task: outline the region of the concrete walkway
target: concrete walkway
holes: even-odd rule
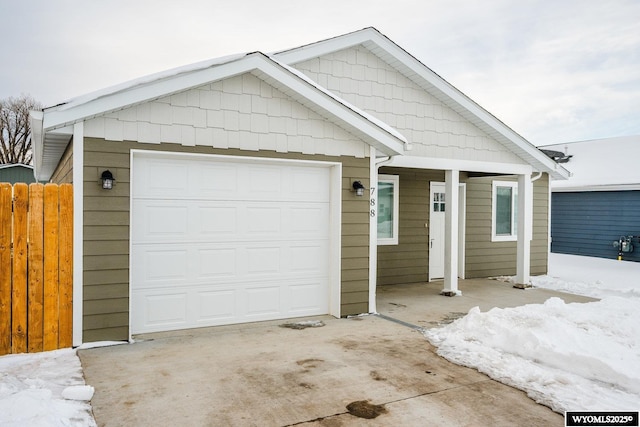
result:
[[[310,319],[302,319],[199,329],[141,336],[135,344],[78,351],[87,382],[97,390],[91,403],[98,426],[408,426],[419,425],[442,426],[562,426],[563,416],[531,401],[524,393],[494,381],[474,370],[449,363],[435,354],[435,350],[418,331],[377,316],[366,316],[349,319],[319,318],[325,326],[296,329],[281,327],[284,323]],[[456,316],[474,306],[521,305],[520,298],[543,300],[557,293],[516,290],[505,284],[484,281],[477,284],[476,297],[470,286],[462,285],[463,297],[439,297],[440,284],[379,288],[379,311],[409,323],[428,327]],[[377,415],[375,419],[362,418]]]

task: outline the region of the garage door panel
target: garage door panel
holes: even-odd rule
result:
[[[144,252],[144,267],[145,275],[144,280],[149,282],[158,281],[179,281],[188,279],[189,264],[189,254],[187,249],[176,249],[172,250],[162,249],[164,250],[153,249],[149,249]]]
[[[324,274],[328,268],[328,260],[323,256],[328,250],[328,242],[319,242],[325,244],[293,244],[290,248],[290,269],[292,273],[303,274],[307,275],[314,274]]]
[[[258,317],[266,316],[274,318],[281,314],[281,287],[277,284],[273,284],[269,286],[247,286],[245,290],[246,298],[246,309],[245,316],[250,318],[260,316]]]
[[[269,206],[253,205],[246,207],[246,218],[247,232],[252,234],[256,233],[265,234],[281,234],[283,218],[282,217],[282,208],[275,206]]]
[[[200,205],[197,207],[198,213],[198,227],[203,237],[209,239],[221,235],[232,235],[237,233],[237,228],[238,208],[234,206],[206,206]]]
[[[247,192],[247,198],[254,200],[277,200],[282,198],[283,186],[286,178],[283,169],[265,166],[255,166],[250,167],[243,166],[246,182],[244,187]]]
[[[328,298],[325,290],[328,284],[326,281],[317,281],[317,282],[297,284],[289,286],[290,313],[293,315],[306,315],[321,314],[322,309],[328,302]]]
[[[282,272],[281,264],[282,256],[282,251],[280,247],[252,247],[246,249],[246,262],[247,260],[246,271],[247,275],[267,275],[278,274]]]
[[[140,313],[132,313],[132,321],[139,322],[143,321],[147,328],[162,328],[166,326],[173,327],[183,325],[187,322],[187,307],[188,299],[187,292],[154,294],[133,293],[133,300],[137,307],[142,308]],[[140,319],[136,319],[135,316],[140,316]]]
[[[327,202],[330,197],[330,188],[326,185],[329,177],[329,173],[328,169],[322,169],[318,168],[314,170],[307,170],[293,169],[290,174],[289,178],[292,185],[292,190],[289,196],[301,201],[310,201]]]
[[[296,235],[305,235],[326,236],[328,232],[329,218],[328,206],[320,205],[308,205],[290,209],[289,216],[290,231]]]
[[[262,163],[255,159],[250,162],[194,159],[177,157],[168,161],[156,161],[152,155],[135,158],[132,173],[133,198],[132,207],[131,288],[132,332],[137,333],[217,325],[329,313],[330,193],[330,172],[328,167]],[[167,192],[159,184],[173,179],[177,181]],[[170,178],[154,180],[161,172]]]
[[[239,189],[238,184],[238,168],[232,165],[226,166],[219,163],[211,164],[204,162],[200,162],[192,168],[197,177],[193,191],[189,195],[193,197],[201,197],[221,199],[227,199],[234,198],[237,194]]]
[[[287,239],[314,238],[328,238],[329,226],[329,204],[307,203],[298,203],[293,207],[276,202],[190,201],[161,201],[144,199],[133,201],[133,209],[135,213],[132,222],[132,236],[134,244],[172,242],[177,238],[194,241],[201,240],[205,241],[228,240],[231,235],[234,240],[256,240],[256,234],[261,234],[260,238]]]
[[[224,320],[233,319],[237,317],[236,305],[238,292],[232,289],[224,289],[222,290],[206,290],[197,292],[198,310],[199,315],[196,320],[201,323],[210,321],[223,322]]]
[[[238,256],[238,250],[235,248],[231,248],[209,249],[204,248],[199,250],[198,251],[198,265],[199,277],[204,279],[213,278],[235,277],[238,273],[238,268],[237,264]]]
[[[135,181],[132,187],[132,197],[160,197],[164,198],[179,197],[189,190],[189,165],[185,163],[181,163],[163,159],[145,159],[145,163],[144,168],[137,171]]]

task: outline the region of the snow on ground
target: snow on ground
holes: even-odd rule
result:
[[[96,426],[88,401],[93,397],[93,388],[85,384],[80,361],[74,349],[64,349],[40,353],[8,355],[0,357],[0,425],[4,427],[23,427],[28,426],[39,427]]]
[[[566,410],[640,410],[640,263],[551,254],[550,261],[550,275],[532,278],[534,286],[598,297],[600,301],[583,304],[565,304],[560,298],[551,298],[544,304],[533,304],[515,308],[494,309],[481,313],[477,307],[452,324],[426,331],[425,335],[438,349],[439,354],[456,363],[475,368],[502,382],[526,391],[533,398],[559,412]],[[84,383],[81,365],[74,349],[65,349],[43,353],[0,356],[0,425],[12,427],[35,426],[95,426],[89,402],[94,389]]]
[[[559,291],[599,298],[610,296],[633,297],[640,297],[640,263],[608,259],[559,254],[550,254],[549,275],[532,277],[532,284],[537,287],[559,290]]]
[[[566,255],[550,254],[550,275],[531,278],[534,286],[601,298],[596,302],[566,304],[561,298],[551,298],[544,303],[504,309],[495,308],[483,313],[476,306],[466,316],[448,325],[425,331],[425,335],[438,349],[438,354],[458,364],[475,368],[499,381],[523,390],[533,399],[557,411],[640,410],[640,263]]]

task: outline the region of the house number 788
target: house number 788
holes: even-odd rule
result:
[[[370,207],[371,205],[370,213],[370,217],[375,217],[376,215],[376,204],[377,202],[375,197],[375,187],[371,187],[370,192],[370,197],[371,195],[370,202]]]

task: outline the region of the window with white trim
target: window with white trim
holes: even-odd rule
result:
[[[517,192],[518,186],[517,182],[503,181],[493,181],[492,202],[492,241],[517,241],[517,217],[518,219],[517,208],[518,204],[517,200],[518,196]]]
[[[399,177],[394,175],[378,175],[377,203],[377,236],[379,245],[398,245],[399,201]]]

